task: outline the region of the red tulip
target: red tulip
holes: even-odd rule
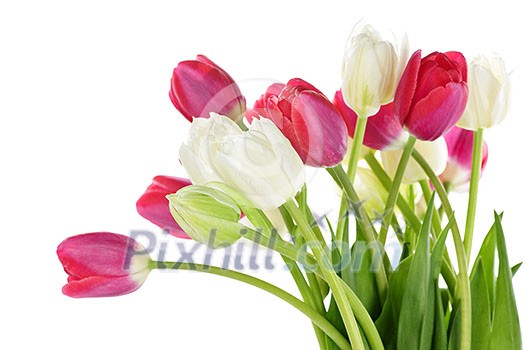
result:
[[[188,179],[166,176],[156,176],[153,180],[152,184],[148,186],[145,193],[137,201],[136,206],[138,213],[145,218],[162,229],[177,237],[189,239],[190,238],[175,221],[170,212],[169,205],[166,195],[175,193],[182,188],[192,184]]]
[[[402,148],[407,140],[407,135],[399,121],[395,116],[393,110],[393,102],[380,107],[379,111],[374,115],[368,118],[363,141],[364,145],[370,148],[378,150],[390,150]],[[346,104],[343,99],[341,91],[336,92],[334,99],[334,105],[342,115],[347,127],[349,136],[353,138],[358,117],[356,113],[350,108]]]
[[[196,60],[191,60],[180,62],[173,72],[169,94],[171,101],[180,113],[190,121],[195,117],[200,117],[209,118],[211,111],[228,117],[235,121],[242,120],[246,109],[245,99],[238,86],[229,74],[220,67],[203,55],[198,55]]]
[[[68,275],[68,283],[63,287],[62,291],[65,295],[76,298],[89,297],[103,297],[124,295],[133,292],[141,286],[150,272],[149,266],[150,258],[144,248],[137,242],[131,238],[123,235],[106,232],[95,232],[69,237],[58,246],[57,253],[59,259]]]
[[[466,106],[468,96],[467,77],[467,64],[462,54],[458,52],[451,52],[443,53],[435,52],[421,59],[421,51],[417,50],[411,57],[399,82],[394,99],[394,111],[403,126],[407,128],[410,133],[421,140],[432,141],[445,134],[460,118]]]
[[[288,139],[305,164],[316,167],[328,167],[337,165],[343,159],[347,146],[347,129],[342,117],[336,108],[320,91],[310,84],[297,78],[289,81],[286,85],[280,84],[272,84],[255,104],[253,109],[247,112],[247,118],[250,123],[252,118],[261,116],[270,119]]]
[[[448,147],[448,158],[446,170],[440,176],[441,181],[446,184],[451,190],[459,192],[468,190],[468,186],[471,176],[472,153],[473,151],[474,135],[473,131],[463,129],[458,127],[454,127],[444,136]],[[482,164],[481,171],[483,174],[488,158],[488,145],[483,141],[482,156]]]

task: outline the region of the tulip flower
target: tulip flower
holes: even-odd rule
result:
[[[402,76],[396,91],[394,102],[394,112],[402,124],[412,135],[421,140],[432,141],[445,134],[460,118],[465,108],[468,96],[467,77],[467,67],[466,62],[462,54],[458,52],[451,52],[443,53],[435,52],[421,59],[421,51],[419,50],[412,55]]]
[[[191,185],[191,182],[187,179],[168,176],[155,176],[153,180],[152,184],[148,186],[145,193],[139,198],[136,204],[137,211],[140,215],[167,232],[179,238],[190,238],[175,221],[172,216],[169,209],[169,203],[165,196],[175,193],[182,188]]]
[[[368,117],[376,114],[381,106],[392,101],[395,89],[406,60],[407,54],[406,40],[404,40],[399,54],[393,44],[382,39],[381,35],[370,25],[366,25],[361,32],[348,40],[343,62],[342,79],[342,95],[345,103],[361,117]]]
[[[465,111],[457,125],[463,128],[473,130],[481,128],[489,128],[500,123],[506,117],[510,102],[510,85],[509,76],[506,71],[504,62],[499,56],[494,54],[490,55],[480,55],[471,60],[468,67],[469,75],[469,79],[468,83],[470,94]]]
[[[363,141],[364,146],[377,150],[388,150],[399,149],[403,147],[408,137],[408,133],[403,128],[399,121],[395,116],[393,112],[393,102],[382,106],[376,114],[368,118]],[[357,120],[358,118],[357,114],[344,103],[341,91],[335,93],[334,101],[334,105],[340,112],[347,126],[349,136],[353,138]]]
[[[68,283],[63,287],[62,291],[65,295],[76,298],[91,297],[103,297],[124,295],[133,292],[141,286],[150,272],[149,264],[151,260],[144,247],[131,238],[123,235],[106,232],[94,232],[70,237],[64,240],[57,248],[58,257],[68,275]]]
[[[198,55],[196,60],[191,60],[180,62],[173,72],[169,94],[171,100],[173,104],[185,118],[191,121],[196,117],[208,118],[211,112],[217,113],[227,116],[236,122],[240,122],[244,116],[246,109],[245,99],[238,86],[229,74],[216,64],[203,55]]]
[[[469,130],[462,129],[458,127],[453,127],[444,137],[448,147],[448,159],[446,169],[440,176],[440,180],[452,191],[460,192],[467,191],[469,187],[469,183],[471,176],[472,157],[474,138],[474,132]],[[488,157],[488,146],[484,141],[482,151],[482,156],[481,173],[485,168]]]
[[[254,207],[265,210],[277,208],[294,196],[303,186],[305,179],[305,170],[301,159],[289,142],[270,119],[262,118],[252,120],[249,131],[243,132],[237,124],[227,117],[212,113],[210,119],[196,118],[191,126],[188,139],[180,148],[180,158],[193,184],[202,185],[215,181],[226,183],[249,199]]]
[[[435,174],[439,175],[445,170],[447,162],[447,145],[443,137],[442,137],[432,141],[425,141],[417,140],[415,144],[415,148],[427,161]],[[389,176],[394,177],[399,161],[400,161],[403,150],[395,150],[393,151],[384,151],[380,152],[382,164]],[[403,183],[409,184],[428,179],[424,171],[415,160],[411,158],[408,163],[403,178]]]
[[[273,84],[268,89],[256,102],[253,109],[247,112],[247,118],[248,122],[260,116],[271,120],[291,143],[305,164],[314,167],[330,167],[339,164],[343,158],[347,147],[347,130],[341,115],[333,105],[320,91],[310,84],[300,79],[296,78],[290,80],[286,85],[280,84]]]
[[[213,248],[219,248],[231,245],[241,237],[241,230],[243,227],[239,222],[241,215],[241,210],[235,201],[227,195],[215,189],[202,186],[193,185],[184,188],[174,194],[168,196],[171,212],[176,221],[181,225],[193,240],[206,244]]]

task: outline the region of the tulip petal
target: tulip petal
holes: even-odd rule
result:
[[[455,51],[448,51],[450,52],[445,52],[445,55],[452,61],[456,63],[456,67],[455,68],[459,70],[461,73],[461,81],[467,81],[468,75],[467,70],[468,72],[468,66],[465,58],[463,54],[459,52]]]
[[[293,103],[292,114],[292,121],[297,140],[302,149],[306,151],[306,158],[305,163],[314,166],[323,166],[321,167],[333,166],[341,162],[346,152],[348,131],[341,115],[331,102],[322,95],[314,91],[308,90],[301,93],[296,97]]]
[[[91,276],[82,279],[68,282],[62,289],[63,294],[67,295],[67,296],[76,298],[95,297],[107,297],[124,295],[132,292],[138,289],[142,285],[135,281],[129,276],[114,277],[96,276]]]
[[[96,275],[100,276],[113,277],[127,276],[135,268],[132,263],[131,259],[135,257],[139,257],[143,256],[145,261],[149,260],[149,257],[142,246],[128,236],[105,232],[96,232],[69,237],[60,244],[57,249],[57,254],[66,272],[70,275],[77,279],[81,279]]]
[[[460,118],[465,108],[468,94],[468,90],[465,83],[450,83],[443,87],[439,87],[432,91],[423,99],[417,102],[411,111],[409,117],[404,124],[413,135],[421,140],[431,141],[436,139],[448,131]]]
[[[410,111],[412,100],[416,90],[419,69],[421,62],[421,50],[417,50],[410,58],[400,80],[395,94],[394,103],[394,113],[400,120],[401,124],[405,124],[405,119]]]

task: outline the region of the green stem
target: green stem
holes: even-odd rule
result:
[[[358,117],[357,120],[353,140],[348,167],[347,173],[350,181],[353,183],[354,181],[357,169],[357,165],[363,142],[368,118],[364,117]]]
[[[298,208],[292,201],[288,201],[284,205],[296,223],[312,250],[321,270],[323,273],[327,282],[331,289],[336,302],[338,306],[353,349],[365,350],[358,325],[350,304],[341,285],[342,283],[330,262],[331,260],[326,251],[320,247],[315,234]]]
[[[437,236],[441,233],[441,217],[438,213],[438,212],[435,206],[433,209],[432,219],[433,237],[435,240]],[[429,184],[428,180],[424,180],[418,181],[422,190],[426,203],[428,203],[428,202],[432,195],[432,191]]]
[[[295,259],[291,259],[281,254],[282,259],[287,265],[291,274],[304,301],[322,315],[324,315],[325,311],[320,292],[318,292],[318,285],[309,286]],[[266,237],[269,237],[269,246],[270,248],[281,238],[277,232],[274,233],[272,225],[266,215],[260,210],[255,210],[250,212],[249,218],[254,224],[258,226],[266,232]],[[321,349],[324,350],[326,347],[326,341],[324,333],[314,324],[312,324]],[[262,239],[259,235],[256,240],[255,235],[252,240],[257,243],[257,239]]]
[[[392,186],[392,182],[388,175],[384,170],[378,161],[373,154],[369,154],[365,156],[365,159],[372,170],[385,189],[389,192]],[[412,227],[416,231],[420,231],[421,224],[418,218],[412,209],[409,204],[401,194],[399,194],[397,200],[397,205],[401,211],[404,218]]]
[[[291,244],[278,237],[276,242],[270,243],[268,237],[262,236],[260,232],[248,228],[244,237],[265,247],[275,250],[280,254],[287,257],[292,260],[297,261],[304,266],[306,270],[311,271],[325,281],[325,275],[315,267],[319,264],[312,254],[299,249]],[[342,283],[343,288],[357,319],[363,330],[372,349],[383,349],[382,341],[372,320],[366,309],[354,291],[346,284]]]
[[[308,305],[289,293],[267,282],[239,272],[206,265],[172,262],[162,262],[152,261],[150,265],[150,269],[173,269],[195,271],[204,272],[229,278],[249,284],[270,293],[286,302],[310,318],[312,322],[326,334],[342,349],[352,349],[346,338],[327,320],[320,314]]]
[[[394,207],[396,203],[398,195],[402,180],[412,152],[413,151],[416,140],[413,136],[410,136],[406,144],[402,155],[397,168],[387,199],[385,206],[384,213],[384,218],[379,234],[379,238],[380,243],[384,245],[386,241],[387,233],[391,223],[394,212]]]
[[[339,165],[332,168],[327,168],[327,170],[346,195],[349,203],[354,203],[357,211],[356,216],[358,219],[366,242],[370,245],[378,244],[374,227],[363,206],[359,205],[360,201],[348,177],[345,173],[342,167]],[[385,302],[388,289],[388,279],[386,271],[390,268],[390,263],[386,254],[383,254],[383,263],[375,275],[379,294],[381,302]]]
[[[397,205],[401,211],[404,218],[411,226],[415,232],[419,232],[421,224],[410,204],[404,199],[401,193],[400,193],[397,200]],[[370,154],[364,157],[371,169],[387,191],[390,191],[392,183],[389,177],[373,154]],[[450,258],[446,249],[445,251],[445,260],[442,273],[448,287],[453,293],[456,283],[456,275],[450,263]],[[412,205],[416,205],[413,202]]]
[[[460,349],[467,350],[471,350],[472,314],[472,310],[470,290],[470,283],[468,273],[468,265],[465,251],[460,232],[456,221],[454,219],[451,229],[458,262],[458,290],[455,294],[456,301],[461,301],[460,309],[461,315],[461,332]],[[449,220],[453,219],[453,209],[448,198],[445,188],[428,163],[418,151],[414,150],[412,154],[413,157],[421,167],[429,178],[433,185],[435,190],[440,198],[442,205]]]
[[[479,181],[481,173],[482,159],[483,137],[483,129],[474,130],[474,141],[472,157],[472,163],[470,183],[468,208],[466,220],[464,243],[466,253],[467,263],[470,261],[471,250],[474,230],[477,201],[478,193]]]

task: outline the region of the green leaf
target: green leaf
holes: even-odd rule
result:
[[[522,262],[519,263],[515,265],[511,268],[513,278],[515,276],[522,264]]]
[[[472,349],[488,349],[491,333],[491,319],[492,311],[490,303],[490,299],[489,288],[485,276],[483,260],[481,259],[476,261],[470,278],[471,286],[472,319]]]
[[[493,310],[494,298],[495,268],[496,236],[495,232],[496,228],[494,224],[489,231],[486,236],[483,242],[477,257],[473,265],[474,267],[478,265],[481,260],[483,263],[483,271],[485,275],[485,281],[487,285],[487,289],[489,294],[490,309]],[[492,312],[491,314],[491,321],[492,319]],[[472,273],[471,278],[472,280]]]
[[[407,280],[407,287],[402,302],[398,327],[397,346],[398,349],[427,349],[432,340],[432,332],[427,331],[428,327],[434,323],[433,319],[434,315],[434,299],[430,299],[428,286],[430,285],[431,277],[430,233],[430,227],[434,205],[434,193],[428,204],[427,210],[420,233]],[[424,286],[424,288],[418,288],[415,286]]]
[[[326,319],[336,327],[343,336],[348,337],[344,323],[336,303],[333,296],[331,296],[330,301],[329,309],[326,313]],[[335,342],[328,337],[326,337],[326,341],[328,349],[337,349]]]
[[[447,350],[447,332],[444,315],[444,305],[442,301],[441,291],[439,287],[439,283],[436,281],[434,284],[436,300],[435,298],[435,310],[434,331],[432,347],[433,350]]]
[[[345,253],[350,255],[349,266],[342,270],[342,277],[355,292],[373,319],[377,318],[381,310],[381,305],[376,281],[375,272],[382,263],[381,259],[383,252],[377,245],[369,244],[363,238],[361,229],[358,222],[356,224],[356,241],[352,247],[351,252]],[[344,243],[341,251],[345,252]],[[344,264],[346,258],[342,258]]]
[[[498,276],[496,280],[495,293],[494,316],[492,334],[490,345],[490,349],[502,349],[509,350],[522,348],[521,334],[517,309],[512,283],[512,271],[509,264],[507,250],[502,226],[500,217],[494,212],[498,257],[499,263]]]
[[[401,308],[403,296],[407,286],[407,279],[412,260],[412,255],[406,259],[402,260],[396,269],[391,275],[389,282],[389,288],[386,300],[380,316],[375,323],[386,349],[395,349],[399,319],[399,313]]]

